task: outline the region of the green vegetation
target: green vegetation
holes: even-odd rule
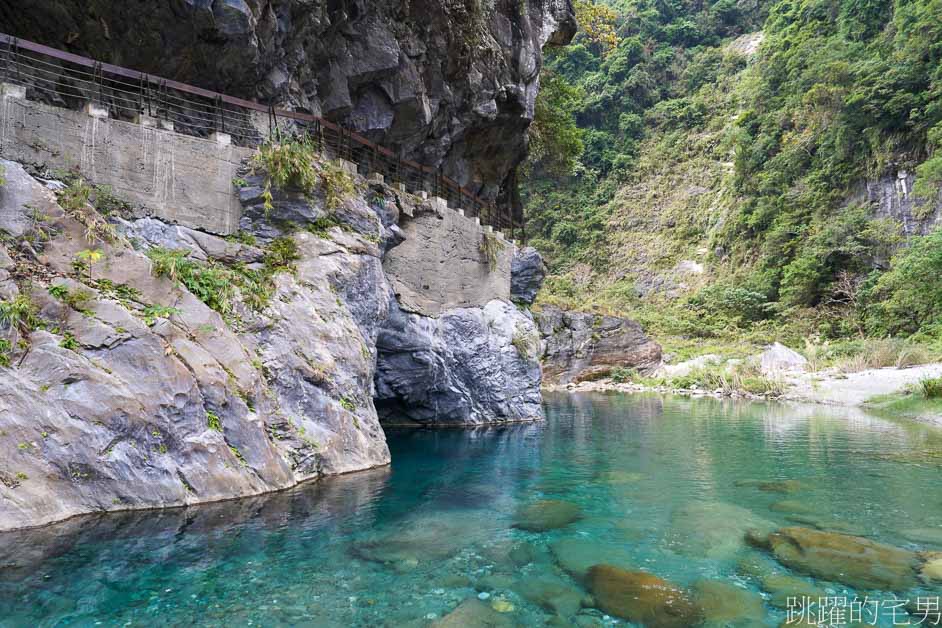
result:
[[[153,263],[153,272],[158,276],[182,283],[191,293],[205,303],[211,308],[224,315],[230,312],[232,305],[231,301],[235,285],[231,271],[217,264],[211,263],[203,264],[189,258],[188,253],[180,250],[172,250],[154,247],[147,252]]]
[[[479,250],[486,262],[491,273],[496,270],[499,261],[499,257],[505,246],[504,242],[493,232],[482,231],[482,237],[479,246]]]
[[[633,316],[671,351],[683,353],[715,343],[733,354],[776,339],[799,349],[809,337],[831,342],[831,350],[867,338],[907,338],[937,356],[942,331],[942,230],[906,239],[895,221],[874,216],[855,196],[862,182],[906,171],[916,174],[914,219],[923,221],[938,212],[942,175],[942,4],[937,0],[898,0],[862,5],[854,0],[764,0],[749,6],[733,2],[663,4],[652,0],[606,0],[603,7],[582,1],[578,11],[595,10],[572,45],[549,53],[531,139],[534,146],[525,198],[531,242],[544,253],[552,269],[539,302]],[[703,271],[680,276],[674,270],[682,260],[696,260]],[[557,147],[542,141],[548,135],[562,140]],[[597,34],[611,23],[613,36]]]
[[[80,275],[82,271],[86,271],[88,280],[92,282],[92,266],[103,258],[103,252],[99,249],[85,249],[77,253],[73,262],[73,267]]]
[[[40,326],[41,322],[38,316],[37,309],[27,294],[22,293],[10,300],[4,301],[0,301],[0,325],[9,329],[15,329],[25,335]]]
[[[237,447],[230,445],[229,448],[231,452],[239,462],[241,466],[246,467],[249,465],[241,452]]]
[[[0,367],[9,367],[11,364],[10,358],[10,354],[12,350],[12,345],[9,340],[0,337]]]
[[[181,313],[180,309],[173,307],[165,306],[157,304],[146,305],[141,312],[141,315],[146,325],[152,327],[159,318],[169,319],[172,315],[176,315]]]
[[[340,400],[340,404],[342,408],[350,412],[354,412],[356,409],[356,405],[354,401],[346,397],[342,397]]]
[[[222,428],[221,421],[220,417],[212,411],[207,410],[206,412],[207,424],[208,428],[213,431],[222,432]]]
[[[237,293],[244,304],[257,311],[263,310],[268,304],[274,291],[273,276],[281,272],[294,272],[295,263],[300,257],[296,244],[289,236],[272,240],[266,250],[263,269],[251,269],[241,263],[226,265],[214,261],[202,262],[190,258],[186,251],[154,247],[147,252],[153,263],[154,274],[180,283],[199,299],[224,316],[230,316]],[[157,312],[156,316],[166,316]]]
[[[324,162],[308,137],[293,136],[277,138],[260,146],[253,159],[252,165],[254,170],[266,174],[262,196],[266,211],[273,208],[273,189],[296,189],[308,195],[312,194],[319,186],[323,186],[328,210],[338,207],[346,196],[351,195],[354,191],[354,182],[352,177],[342,169],[338,162]]]
[[[275,272],[280,272],[282,271],[293,272],[294,264],[301,258],[297,245],[293,239],[289,237],[281,237],[273,240],[267,248],[264,260],[265,266]]]
[[[62,339],[58,345],[63,348],[74,351],[79,351],[80,345],[74,335],[70,332],[65,332]]]
[[[523,330],[519,328],[515,328],[510,342],[522,359],[526,360],[531,359],[533,341],[529,335]]]
[[[920,419],[937,419],[942,416],[942,378],[926,378],[911,389],[901,394],[883,395],[872,398],[867,403],[867,407],[873,411],[893,418]]]
[[[107,186],[92,186],[75,173],[66,173],[62,176],[68,185],[58,193],[58,203],[70,216],[82,223],[85,227],[84,239],[91,244],[100,241],[111,242],[117,241],[117,233],[114,226],[102,217],[116,211],[129,209],[129,205],[115,196]]]
[[[927,378],[922,380],[919,385],[920,392],[923,397],[928,400],[942,400],[942,378],[935,378],[931,379]]]
[[[726,396],[745,395],[752,395],[770,398],[775,398],[784,394],[787,387],[783,380],[765,375],[759,370],[758,365],[751,361],[745,361],[731,365],[706,366],[694,369],[687,374],[668,377],[647,377],[629,369],[617,367],[606,375],[616,383],[631,383],[651,388],[662,388],[670,390],[696,390],[719,393]]]

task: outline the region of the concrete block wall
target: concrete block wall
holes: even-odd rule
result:
[[[144,212],[167,221],[224,235],[238,231],[241,208],[232,182],[242,160],[252,155],[253,151],[226,143],[224,137],[201,138],[180,134],[145,117],[136,123],[109,119],[106,111],[91,107],[76,111],[26,100],[21,90],[5,86],[0,102],[0,157],[26,163],[44,164],[50,168],[76,168],[92,183],[110,186],[117,196],[144,208]]]

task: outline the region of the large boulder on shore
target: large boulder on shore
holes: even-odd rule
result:
[[[646,371],[654,370],[661,363],[661,346],[646,336],[639,324],[629,319],[586,312],[566,311],[554,306],[545,306],[533,313],[544,342],[543,358],[544,380],[550,384],[564,384],[602,378],[608,376],[617,367]]]
[[[797,352],[778,342],[775,342],[764,350],[758,357],[759,367],[763,374],[770,375],[783,372],[792,371],[804,371],[807,365],[807,359]]]

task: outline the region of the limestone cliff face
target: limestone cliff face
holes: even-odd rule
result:
[[[527,127],[532,119],[544,44],[568,43],[576,30],[571,0],[159,0],[142,5],[121,0],[0,0],[0,24],[11,34],[207,88],[321,114],[425,164],[444,167],[445,174],[493,199],[512,183],[515,167],[525,156]]]
[[[399,209],[422,200],[361,179],[339,206],[328,209],[323,191],[312,195],[279,190],[269,211],[260,207],[258,180],[250,176],[242,189],[243,231],[238,241],[145,217],[115,213],[103,217],[91,204],[60,206],[61,182],[34,178],[15,162],[0,160],[6,181],[0,193],[0,530],[40,525],[81,513],[184,505],[270,492],[315,478],[385,465],[391,460],[373,396],[381,398],[385,410],[401,401],[404,413],[385,416],[397,424],[411,416],[408,405],[428,382],[403,383],[391,391],[388,376],[404,356],[427,340],[426,330],[443,329],[420,357],[434,357],[438,382],[468,394],[463,404],[416,405],[415,414],[454,424],[541,418],[537,353],[524,355],[513,343],[521,331],[534,335],[532,321],[511,304],[496,300],[435,318],[409,314],[407,330],[381,260],[402,238]],[[211,308],[204,292],[222,289],[208,277],[194,285],[154,271],[155,251],[179,251],[195,263],[250,272],[266,269],[275,238],[293,243],[297,258],[266,277],[269,299],[260,306],[238,287],[228,308]],[[388,337],[394,329],[402,343],[401,351],[390,356]],[[109,223],[117,236],[99,237]]]

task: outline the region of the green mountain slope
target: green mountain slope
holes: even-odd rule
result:
[[[540,299],[575,307],[592,307],[636,316],[662,338],[763,341],[895,335],[930,340],[942,337],[942,235],[937,231],[942,207],[942,121],[942,1],[794,0],[701,3],[648,0],[614,0],[618,43],[610,49],[584,33],[548,61],[545,101],[570,83],[568,110],[585,147],[572,169],[562,175],[544,155],[534,161],[526,196],[531,241],[547,255],[553,272]]]

